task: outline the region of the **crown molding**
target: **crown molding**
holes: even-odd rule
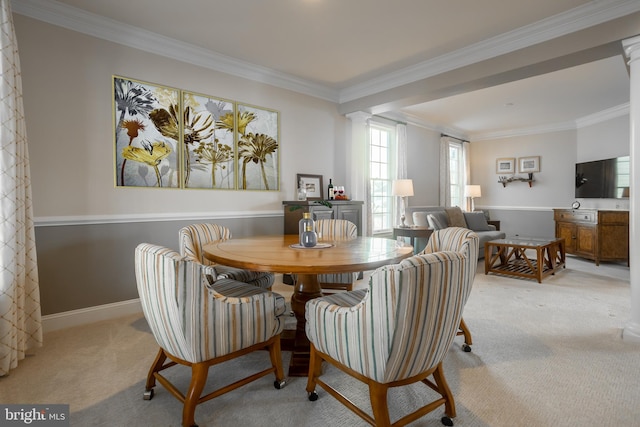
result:
[[[521,49],[584,29],[640,11],[640,2],[636,0],[615,0],[606,2],[595,1],[545,19],[479,42],[466,47],[370,80],[347,87],[340,92],[340,103],[347,102],[440,74]]]
[[[571,130],[576,130],[576,125],[574,121],[559,123],[547,124],[539,126],[526,128],[504,130],[492,132],[473,134],[470,141],[475,142],[490,140],[501,139],[514,137],[534,135]]]
[[[395,120],[401,121],[411,125],[432,131],[439,133],[443,133],[458,139],[469,140],[469,136],[463,131],[461,129],[444,126],[436,123],[430,122],[420,117],[405,113],[396,113],[388,112],[384,115]]]
[[[582,128],[619,117],[630,114],[630,103],[626,103],[580,118],[576,120],[576,128]]]
[[[169,58],[270,85],[333,102],[339,99],[337,90],[306,80],[205,49],[107,18],[52,0],[12,0],[12,8],[13,12],[71,30],[109,41]]]
[[[640,2],[636,0],[593,1],[585,5],[466,47],[430,60],[339,90],[211,51],[72,7],[54,0],[11,0],[13,12],[74,31],[169,58],[281,88],[336,103],[345,102],[429,77],[523,48],[640,11]],[[626,104],[579,119],[575,122],[553,124],[524,129],[515,129],[475,135],[470,138],[474,141],[503,138],[576,129],[629,113],[629,105]],[[403,113],[400,120],[416,126],[470,140],[463,130],[444,127]]]
[[[13,12],[51,24],[123,45],[199,66],[333,102],[342,103],[419,80],[520,49],[639,11],[640,3],[636,0],[593,1],[585,5],[466,47],[430,60],[339,90],[271,69],[243,61],[113,20],[52,0],[12,0],[11,4]]]
[[[473,135],[471,139],[475,141],[489,140],[531,135],[579,129],[619,117],[630,114],[630,103],[625,103],[572,121],[561,123],[551,124],[535,127],[516,129],[504,130],[496,132],[480,133]]]
[[[632,57],[633,53],[640,51],[640,36],[636,36],[626,40],[622,41],[624,51],[626,56],[629,60],[628,63],[637,58]]]

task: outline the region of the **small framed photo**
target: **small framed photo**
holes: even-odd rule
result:
[[[302,186],[305,188],[307,195],[307,200],[324,200],[323,195],[323,179],[322,175],[297,174],[296,183],[296,188]]]
[[[532,173],[540,171],[540,156],[533,156],[529,157],[522,157],[518,158],[518,167],[519,173]]]
[[[515,158],[498,158],[496,161],[496,174],[511,174],[515,173]]]

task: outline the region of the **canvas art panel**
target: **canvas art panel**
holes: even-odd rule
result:
[[[279,190],[279,113],[275,111],[243,104],[237,104],[236,122],[238,189],[243,190]]]
[[[115,178],[116,186],[175,188],[180,186],[179,150],[180,136],[179,131],[180,91],[177,89],[117,76],[113,76],[113,94],[115,166]]]
[[[235,174],[235,153],[236,149],[234,141],[235,113],[234,102],[216,98],[211,96],[183,91],[184,123],[183,137],[184,157],[184,188],[236,189]]]

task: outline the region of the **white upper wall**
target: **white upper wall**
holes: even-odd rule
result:
[[[506,138],[471,143],[471,183],[482,185],[482,197],[475,202],[477,207],[508,208],[553,208],[570,207],[575,198],[575,163],[580,162],[629,155],[630,149],[630,138],[629,115],[625,114],[605,121],[582,127],[574,131],[551,132],[535,135]],[[495,172],[495,163],[497,158],[510,157],[516,158],[525,156],[541,156],[541,172],[534,174],[535,181],[530,189],[526,183],[517,182],[507,183],[505,188],[497,182],[498,176]],[[619,209],[629,209],[628,200],[620,199],[580,199],[582,208]]]
[[[295,175],[299,173],[318,174],[339,184],[347,183],[348,170],[345,159],[345,148],[349,141],[349,120],[338,114],[334,103],[159,56],[68,30],[20,15],[14,15],[21,60],[25,111],[30,152],[35,217],[91,217],[168,215],[184,213],[229,212],[280,212],[282,200],[291,200],[295,193]],[[274,109],[281,113],[280,191],[179,190],[173,189],[115,188],[111,81],[114,74]],[[572,131],[566,131],[474,142],[470,146],[472,183],[482,185],[483,196],[475,202],[477,207],[544,208],[570,206],[574,196],[573,184],[574,162],[629,154],[629,128],[627,115]],[[409,125],[407,129],[409,153],[408,172],[414,182],[415,196],[408,199],[408,205],[438,205],[439,167],[439,132]],[[496,181],[495,160],[501,157],[518,157],[541,155],[541,171],[531,189],[525,183],[513,182],[504,187]],[[620,201],[599,201],[607,207],[620,206]]]
[[[476,207],[550,209],[556,207],[570,207],[574,196],[574,180],[576,152],[576,131],[562,131],[558,132],[474,142],[470,145],[471,163],[471,183],[481,185],[482,197],[475,200]],[[514,158],[516,162],[516,176],[525,178],[527,174],[517,173],[518,157],[540,156],[540,172],[534,174],[534,181],[531,187],[525,182],[511,182],[504,186],[498,182],[498,175],[496,171],[496,159],[501,158]]]
[[[580,127],[577,132],[577,162],[583,162],[617,157],[630,155],[630,117],[628,113],[624,115],[605,121],[588,126]],[[629,199],[579,199],[582,208],[615,209],[629,209]]]
[[[295,178],[297,173],[319,174],[338,182],[344,181],[343,150],[345,142],[347,119],[338,114],[334,103],[166,58],[68,30],[19,15],[14,15],[22,72],[25,113],[30,154],[34,213],[36,217],[136,216],[188,213],[266,211],[282,211],[282,200],[291,200],[295,193]],[[114,174],[114,155],[111,82],[113,74],[273,109],[280,112],[280,191],[252,191],[116,188]]]
[[[630,118],[628,113],[619,117],[591,125],[582,127],[578,129],[577,134],[578,143],[577,150],[577,162],[585,162],[629,155],[630,151]]]
[[[408,154],[407,159],[408,178],[413,179],[414,192],[414,196],[406,198],[408,206],[435,206],[439,205],[439,149],[440,133],[415,126],[407,125]]]

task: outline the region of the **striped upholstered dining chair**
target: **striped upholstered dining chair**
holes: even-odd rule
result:
[[[179,230],[180,253],[185,256],[204,265],[215,266],[217,275],[224,278],[229,278],[250,284],[261,288],[270,290],[274,282],[274,277],[273,273],[258,272],[231,267],[213,263],[205,258],[203,248],[205,244],[218,240],[232,238],[231,232],[228,228],[217,224],[202,223],[187,226]]]
[[[453,251],[457,252],[470,251],[471,255],[466,261],[465,271],[463,276],[465,280],[469,282],[468,287],[470,290],[474,279],[477,267],[478,239],[476,235],[476,243],[474,246],[469,240],[469,236],[474,233],[468,229],[456,227],[449,227],[444,229],[434,231],[430,237],[428,242],[421,254],[433,253],[441,251]],[[462,317],[457,335],[464,335],[464,342],[461,348],[466,352],[471,352],[472,338],[471,333]]]
[[[404,425],[423,416],[444,404],[446,416],[440,418],[444,425],[453,425],[451,418],[456,416],[454,399],[445,379],[442,362],[455,337],[472,282],[465,280],[467,258],[477,259],[472,248],[477,246],[477,235],[468,234],[466,249],[458,252],[440,252],[413,256],[397,264],[381,267],[372,273],[368,288],[330,295],[311,300],[306,305],[306,332],[311,344],[311,355],[307,391],[311,401],[319,398],[315,388],[319,385],[367,422],[377,426],[391,426],[387,397],[388,388],[423,382],[438,394],[435,400],[396,421],[393,425]],[[323,360],[368,385],[373,415],[368,414],[321,379]]]
[[[166,248],[149,244],[139,244],[135,251],[135,271],[138,291],[145,317],[160,348],[148,374],[144,396],[145,400],[152,399],[156,380],[183,403],[182,426],[190,427],[195,425],[194,414],[197,405],[271,373],[275,373],[275,386],[280,389],[284,382],[280,342],[280,337],[284,324],[285,303],[282,296],[235,280],[215,277],[215,269],[187,259],[176,252]],[[244,379],[219,388],[203,396],[204,387],[207,380],[209,367],[252,352],[265,349],[269,351],[270,359],[265,369]],[[177,364],[191,367],[191,379],[187,392],[183,393],[161,372]]]
[[[316,231],[320,240],[329,241],[335,238],[357,238],[357,226],[351,221],[340,219],[320,219],[315,221]],[[357,280],[359,273],[336,273],[332,274],[318,274],[318,281],[322,289],[341,289],[349,291],[353,290],[353,283]]]

